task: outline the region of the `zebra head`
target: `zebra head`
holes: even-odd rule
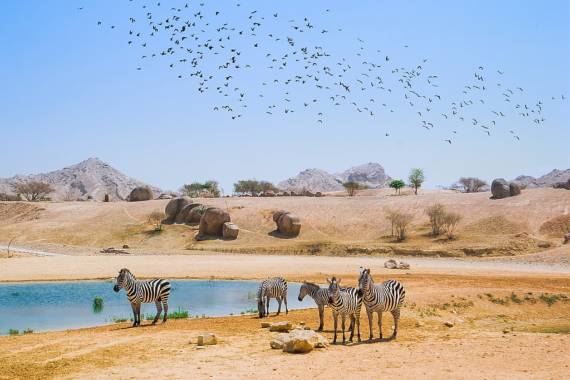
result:
[[[308,285],[306,282],[303,282],[303,284],[300,288],[299,294],[298,296],[298,300],[301,302],[308,293],[309,290]]]
[[[364,293],[367,292],[370,287],[373,283],[373,280],[370,274],[370,269],[366,269],[362,268],[360,272],[360,275],[358,280],[359,290]]]
[[[121,288],[124,288],[127,284],[128,281],[134,278],[132,274],[128,269],[124,268],[120,270],[118,275],[116,279],[116,283],[113,289],[114,289],[115,292],[119,292]]]
[[[331,279],[326,279],[329,284],[328,290],[329,298],[329,303],[333,303],[334,301],[339,299],[340,295],[340,285],[341,279],[336,280],[336,276]]]

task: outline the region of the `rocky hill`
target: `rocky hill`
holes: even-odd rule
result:
[[[325,192],[340,191],[344,190],[342,183],[348,181],[354,181],[371,188],[379,188],[385,186],[390,177],[386,175],[384,168],[379,163],[369,163],[353,167],[341,173],[336,174],[332,174],[320,169],[308,169],[301,172],[295,176],[277,184],[280,189],[291,191],[299,191],[308,190],[312,192]]]
[[[58,170],[47,173],[28,175],[18,175],[10,178],[0,179],[0,192],[9,193],[13,193],[12,185],[19,182],[32,181],[40,181],[49,183],[55,188],[55,192],[49,195],[53,200],[68,200],[85,199],[89,196],[96,200],[103,200],[105,194],[109,194],[111,200],[121,200],[126,198],[133,188],[140,186],[149,186],[142,182],[127,176],[104,162],[96,158],[90,158],[77,164]],[[157,196],[161,189],[155,187],[150,186]]]
[[[536,178],[531,176],[523,175],[517,177],[512,181],[528,188],[535,188],[550,187],[559,182],[566,182],[570,177],[570,169],[561,170],[555,169],[550,172],[540,177]]]

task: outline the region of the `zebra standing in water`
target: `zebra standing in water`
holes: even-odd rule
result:
[[[320,322],[319,327],[317,331],[322,331],[324,327],[324,309],[328,302],[329,297],[328,289],[322,288],[316,284],[309,282],[303,282],[299,292],[298,300],[302,301],[305,296],[308,295],[314,300],[318,307],[319,313]]]
[[[363,295],[363,299],[368,316],[370,333],[369,339],[373,340],[373,329],[372,324],[374,311],[378,314],[379,337],[382,339],[382,312],[391,312],[394,320],[394,328],[393,333],[390,339],[395,339],[397,335],[398,325],[398,320],[400,316],[400,309],[405,297],[405,291],[402,284],[395,280],[388,280],[376,286],[370,274],[370,269],[361,268],[361,272],[359,278],[359,288]]]
[[[336,343],[337,337],[337,333],[338,315],[341,314],[342,324],[343,345],[345,342],[345,326],[346,316],[349,316],[351,323],[350,331],[351,330],[349,341],[352,342],[354,334],[354,328],[356,324],[358,341],[361,342],[360,333],[360,314],[362,303],[362,297],[361,293],[358,289],[350,288],[341,288],[340,285],[341,280],[334,277],[331,280],[327,279],[329,286],[328,291],[329,297],[328,304],[331,308],[333,312],[334,328],[334,335],[333,344]]]
[[[259,287],[257,296],[258,300],[258,310],[260,319],[269,315],[269,302],[271,298],[275,298],[278,303],[278,310],[276,315],[279,315],[281,310],[282,300],[285,304],[286,314],[288,314],[287,297],[287,281],[280,277],[276,277],[262,281]]]
[[[125,289],[133,311],[134,317],[133,327],[140,326],[141,303],[149,303],[154,301],[157,309],[157,313],[152,323],[155,324],[159,318],[164,306],[164,313],[163,322],[166,322],[168,314],[168,300],[171,287],[169,282],[162,279],[156,279],[148,281],[137,281],[134,275],[128,269],[122,268],[117,277],[114,291],[119,292],[121,288]]]

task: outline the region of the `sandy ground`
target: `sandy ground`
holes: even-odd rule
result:
[[[251,315],[236,317],[172,320],[164,325],[133,328],[127,323],[71,331],[0,337],[0,378],[121,378],[214,378],[218,379],[267,378],[339,378],[379,377],[388,378],[507,378],[564,379],[569,372],[570,322],[570,302],[566,299],[550,306],[539,300],[542,293],[570,296],[570,276],[531,274],[515,276],[487,273],[478,275],[422,273],[393,273],[407,288],[408,298],[402,316],[399,337],[394,341],[381,341],[343,346],[337,345],[305,355],[291,355],[270,349],[269,342],[275,334],[259,327],[259,319]],[[270,321],[303,321],[310,327],[317,327],[318,317],[315,309],[306,309],[275,317],[271,315]],[[219,345],[198,349],[194,343],[196,335],[205,331],[217,333],[221,341]],[[336,261],[328,267],[343,276],[349,285],[356,278],[343,261]],[[528,296],[529,300],[499,304],[490,301],[489,294],[495,299],[507,300],[513,291],[520,298]],[[249,271],[245,265],[234,265],[232,271],[237,277],[249,277]],[[332,339],[330,311],[326,310],[325,336]],[[391,318],[385,314],[384,335],[390,335]],[[362,314],[362,335],[368,337],[366,316]],[[311,276],[307,274],[306,279],[322,281],[321,273]],[[225,263],[219,271],[229,271],[232,264]],[[443,321],[452,321],[455,325],[451,328],[444,326]],[[51,257],[37,259],[56,260],[61,258]]]

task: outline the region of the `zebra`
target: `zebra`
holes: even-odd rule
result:
[[[269,314],[269,302],[271,298],[275,298],[278,303],[278,310],[276,315],[279,315],[281,309],[282,301],[284,301],[285,305],[286,314],[288,314],[287,295],[287,281],[280,277],[275,277],[273,278],[262,281],[258,289],[257,297],[258,301],[258,306],[259,318],[267,317]]]
[[[140,326],[141,303],[145,303],[156,302],[157,313],[152,323],[155,324],[159,318],[164,307],[163,323],[167,321],[168,311],[168,300],[170,293],[171,286],[169,282],[163,279],[156,279],[148,281],[138,281],[128,269],[124,268],[120,270],[115,282],[114,291],[119,292],[121,288],[125,289],[128,298],[131,304],[134,316],[134,320],[133,327]]]
[[[329,298],[328,289],[322,288],[316,284],[309,282],[303,282],[299,292],[298,300],[302,301],[305,296],[308,295],[314,300],[318,307],[319,313],[320,322],[319,327],[317,331],[322,331],[324,327],[324,309],[327,304]]]
[[[351,324],[350,328],[351,332],[349,341],[352,342],[354,334],[354,325],[356,325],[358,341],[361,342],[360,333],[360,313],[362,305],[362,295],[359,289],[351,288],[341,288],[340,285],[341,280],[334,277],[331,279],[326,279],[329,284],[328,291],[329,297],[328,304],[331,308],[333,313],[334,327],[334,335],[333,344],[336,343],[337,337],[337,332],[338,316],[340,313],[342,320],[342,327],[343,345],[345,342],[345,324],[346,316],[349,316]]]
[[[374,311],[378,314],[378,320],[379,336],[382,340],[382,312],[391,312],[394,320],[394,328],[393,333],[390,339],[396,339],[398,328],[398,322],[400,315],[400,309],[405,299],[405,290],[402,284],[395,280],[388,280],[378,285],[375,285],[369,269],[361,268],[361,272],[359,278],[359,288],[363,295],[363,300],[368,317],[370,333],[369,339],[373,340],[373,329],[372,324]]]

